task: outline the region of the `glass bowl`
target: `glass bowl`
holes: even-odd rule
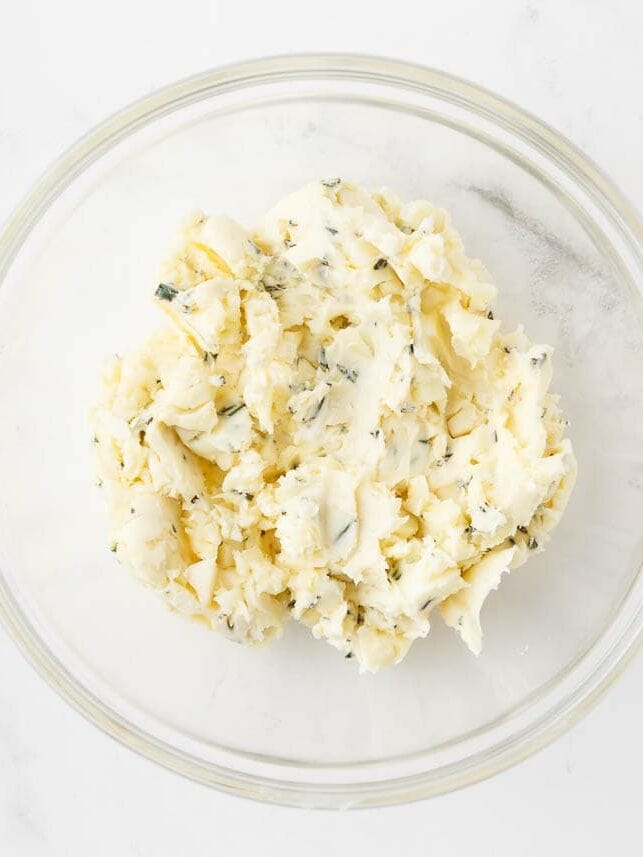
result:
[[[499,771],[544,745],[578,718],[617,675],[640,641],[642,624],[643,358],[641,226],[631,208],[594,166],[565,140],[526,113],[478,87],[436,71],[385,59],[334,55],[270,58],[215,70],[165,88],[126,108],[83,138],[55,164],[13,216],[0,239],[0,612],[14,639],[50,684],[102,729],[144,755],[199,781],[242,795],[301,806],[356,807],[406,801],[450,790]],[[158,320],[150,301],[156,269],[178,222],[194,207],[226,212],[251,225],[278,197],[314,178],[338,175],[374,187],[387,184],[405,198],[427,197],[450,210],[470,254],[484,260],[500,289],[498,315],[508,326],[523,320],[532,339],[555,345],[554,390],[560,393],[580,466],[571,503],[547,550],[507,578],[483,609],[485,648],[477,660],[436,617],[431,634],[397,668],[359,677],[355,665],[293,625],[273,647],[257,651],[239,647],[171,613],[118,565],[109,550],[102,498],[94,486],[86,415],[105,355],[133,347]]]

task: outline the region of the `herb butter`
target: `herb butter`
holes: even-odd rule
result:
[[[239,641],[258,645],[279,636],[291,616],[368,671],[401,661],[414,640],[428,635],[430,618],[439,613],[476,654],[481,647],[480,609],[503,574],[541,550],[564,508],[574,480],[575,462],[555,396],[550,393],[552,349],[531,343],[521,328],[504,333],[493,309],[496,290],[482,265],[468,258],[444,211],[423,200],[404,204],[388,190],[371,194],[337,178],[309,185],[278,203],[253,234],[225,216],[194,215],[183,225],[154,296],[169,323],[133,353],[109,362],[92,419],[99,481],[108,499],[114,553],[136,577],[161,593],[171,607]]]

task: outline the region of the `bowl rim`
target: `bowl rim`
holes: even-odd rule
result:
[[[616,229],[639,266],[643,270],[643,223],[632,205],[594,163],[574,145],[542,121],[503,98],[471,82],[439,70],[396,59],[344,53],[309,53],[252,59],[211,69],[171,83],[127,105],[90,130],[53,162],[11,214],[0,233],[0,285],[34,226],[67,186],[105,152],[134,131],[172,111],[208,96],[264,83],[320,78],[373,82],[432,95],[456,105],[460,105],[514,134],[557,164],[580,185]],[[520,732],[461,763],[398,778],[355,783],[302,782],[248,774],[196,758],[135,726],[110,708],[73,676],[48,648],[19,605],[0,570],[0,618],[19,649],[40,675],[71,705],[104,732],[145,757],[187,777],[231,793],[268,802],[307,807],[363,807],[400,803],[444,793],[489,777],[522,760],[564,732],[593,706],[643,645],[643,603],[603,659],[575,692]],[[339,769],[366,767],[369,763],[329,766]],[[310,772],[323,766],[301,763],[300,768]],[[228,749],[230,756],[247,755]],[[273,760],[288,772],[282,760]],[[393,764],[394,757],[382,764]]]

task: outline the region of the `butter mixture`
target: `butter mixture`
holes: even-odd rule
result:
[[[426,636],[435,609],[476,654],[481,650],[480,609],[502,576],[542,548],[562,512],[574,480],[575,462],[555,396],[548,392],[552,371],[551,347],[532,344],[521,328],[505,334],[492,309],[497,292],[482,264],[468,258],[446,212],[423,200],[404,204],[388,190],[371,194],[338,178],[314,183],[278,202],[253,234],[227,217],[195,214],[183,226],[154,296],[169,323],[132,354],[112,359],[105,371],[100,402],[91,414],[99,478],[108,499],[115,554],[137,578],[161,593],[171,607],[238,641],[259,645],[280,635],[290,615],[369,671],[401,661],[415,639]]]

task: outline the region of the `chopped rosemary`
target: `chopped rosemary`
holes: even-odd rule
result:
[[[332,179],[327,179],[321,180],[321,184],[325,187],[330,188],[335,188],[341,184],[341,178],[337,177]]]
[[[373,268],[375,271],[380,270],[387,266],[388,264],[387,260],[384,258],[380,258],[374,263]]]
[[[497,443],[498,441],[498,435],[497,430],[494,429],[493,435],[494,439],[494,443]]]
[[[338,230],[336,228],[328,226],[325,226],[326,230],[332,235],[336,235],[338,234]]]
[[[226,407],[222,409],[217,412],[219,416],[231,417],[246,407],[244,402],[239,404],[233,404]]]
[[[417,441],[421,444],[425,445],[429,445],[431,441],[430,438],[421,438]]]
[[[175,525],[173,524],[172,523],[171,528],[173,533],[176,534],[177,534],[177,529]]]
[[[429,605],[433,602],[434,598],[429,598],[420,608],[420,612],[424,611]]]
[[[175,298],[179,290],[168,284],[160,283],[157,288],[155,292],[155,296],[159,299],[164,300],[170,302]]]
[[[527,545],[528,549],[533,550],[537,548],[538,544],[537,540],[533,537],[532,537],[527,541]]]
[[[327,396],[323,396],[316,406],[311,416],[306,419],[305,422],[311,422],[315,420],[320,413],[325,402]]]
[[[337,543],[356,523],[356,519],[353,519],[338,533],[334,539],[334,543]]]
[[[322,346],[320,350],[319,361],[319,366],[325,370],[327,370],[329,367],[325,350],[326,349]]]

